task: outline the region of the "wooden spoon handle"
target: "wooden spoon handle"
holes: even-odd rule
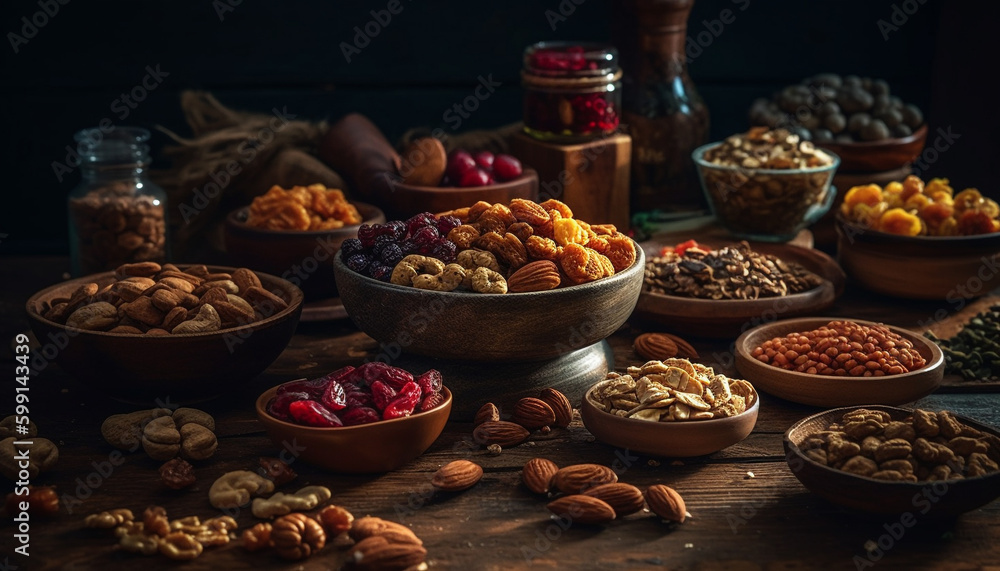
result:
[[[391,179],[398,172],[400,157],[379,129],[364,115],[353,113],[344,117],[330,127],[319,148],[319,156],[328,165],[348,180],[358,197],[371,201],[387,194],[391,189]]]

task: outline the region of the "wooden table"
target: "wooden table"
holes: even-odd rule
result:
[[[898,540],[888,531],[899,518],[870,516],[841,509],[807,492],[787,468],[780,439],[789,424],[817,410],[763,395],[760,416],[753,433],[744,441],[711,456],[678,461],[637,455],[596,442],[577,418],[568,429],[559,429],[493,456],[471,444],[471,425],[453,422],[425,455],[393,473],[375,476],[342,476],[321,471],[299,462],[292,463],[299,476],[287,489],[315,483],[331,487],[334,502],[359,515],[372,514],[408,525],[424,540],[431,569],[510,569],[530,567],[567,569],[634,568],[769,570],[884,568],[912,569],[997,570],[1000,563],[1000,501],[951,521],[937,522],[923,517]],[[52,365],[31,380],[31,416],[43,435],[60,445],[60,462],[35,483],[57,486],[60,494],[71,499],[54,518],[31,518],[30,560],[14,554],[14,523],[7,517],[0,524],[0,562],[23,569],[91,569],[174,568],[178,565],[161,557],[143,557],[121,552],[110,533],[81,528],[86,514],[123,506],[139,511],[152,504],[164,506],[171,517],[219,515],[207,502],[207,490],[217,476],[233,469],[255,469],[259,456],[279,453],[253,415],[252,400],[267,387],[294,378],[319,375],[346,364],[359,364],[377,345],[343,320],[301,324],[289,347],[268,370],[239,393],[203,405],[217,420],[220,445],[215,457],[196,466],[197,484],[187,491],[170,491],[159,482],[156,463],[139,452],[113,468],[108,462],[112,449],[100,438],[99,427],[106,415],[135,409],[94,393]],[[560,527],[545,508],[546,501],[520,486],[520,469],[526,461],[540,455],[563,465],[588,461],[620,468],[620,480],[641,487],[664,482],[683,494],[692,517],[682,525],[670,526],[647,514],[634,514],[605,527]],[[2,332],[6,341],[27,328],[22,305],[30,293],[61,279],[65,259],[9,258],[0,265]],[[915,327],[945,304],[905,302],[849,289],[828,313]],[[268,554],[248,554],[235,544],[209,549],[185,569],[326,569],[339,567],[344,551],[330,546],[305,563],[287,563]],[[999,426],[998,396],[981,387],[945,389],[916,403],[919,407],[951,410]],[[458,494],[431,493],[430,477],[442,464],[462,457],[482,464],[486,475],[476,487]],[[616,353],[616,369],[641,362],[630,347],[638,328],[627,324],[609,340]],[[718,361],[729,351],[725,343],[692,340],[707,362]],[[13,408],[13,390],[8,390],[0,410],[5,417]],[[242,529],[256,522],[247,509],[237,517]],[[883,553],[866,551],[868,541],[892,546]],[[12,357],[5,341],[5,370],[12,371]]]

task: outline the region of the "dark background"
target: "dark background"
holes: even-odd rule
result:
[[[229,108],[264,112],[283,107],[300,118],[334,120],[353,110],[369,116],[392,141],[411,127],[448,127],[442,113],[471,93],[482,74],[504,83],[460,128],[495,128],[521,118],[520,57],[524,46],[545,39],[609,41],[613,2],[606,0],[474,3],[402,1],[403,9],[348,64],[341,49],[387,2],[254,2],[238,0],[158,2],[70,0],[15,54],[7,33],[21,34],[23,21],[41,10],[37,0],[4,3],[0,118],[7,131],[1,142],[7,200],[0,208],[0,253],[67,253],[65,196],[80,178],[75,172],[57,181],[51,163],[64,160],[74,132],[109,117],[116,125],[164,126],[183,135],[189,134],[178,103],[182,89],[207,89]],[[888,79],[894,93],[924,109],[930,124],[929,145],[938,127],[949,128],[961,137],[924,175],[950,177],[955,187],[975,186],[995,196],[991,163],[999,152],[1000,116],[987,85],[996,85],[997,3],[902,0],[698,0],[689,22],[688,36],[696,36],[727,7],[737,16],[690,65],[690,72],[711,113],[713,140],[747,128],[746,111],[753,100],[815,73],[827,71]],[[118,97],[140,83],[149,65],[170,74],[123,122],[111,105]],[[885,39],[877,21],[900,21],[905,11],[915,12]],[[169,166],[159,153],[167,137],[154,133],[154,167]],[[552,28],[548,13],[566,13]]]

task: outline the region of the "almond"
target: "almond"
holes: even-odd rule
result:
[[[538,494],[545,494],[549,491],[551,482],[553,476],[559,469],[555,463],[545,458],[534,458],[526,462],[522,470],[522,480],[527,488],[531,491]]]
[[[546,291],[557,288],[561,282],[559,270],[555,263],[549,260],[537,260],[524,265],[510,276],[507,281],[508,292],[516,293]]]
[[[367,538],[377,536],[386,536],[390,538],[396,543],[402,543],[408,541],[422,546],[422,541],[418,538],[411,529],[398,523],[371,516],[367,516],[357,519],[355,519],[349,532],[350,537],[356,541],[360,541]]]
[[[527,397],[519,399],[514,407],[512,421],[530,430],[536,429],[554,424],[556,420],[556,416],[552,408],[544,401],[540,399],[531,397]]]
[[[597,498],[589,496],[576,494],[561,497],[549,503],[546,507],[555,514],[568,520],[572,523],[593,524],[603,524],[615,520],[615,512],[612,507],[605,502]]]
[[[487,402],[477,411],[474,422],[474,426],[478,426],[484,422],[493,421],[500,421],[500,414],[498,408],[492,402]]]
[[[676,343],[664,334],[660,333],[645,333],[638,336],[634,341],[633,347],[637,354],[648,361],[651,360],[657,360],[661,361],[671,358],[676,357],[678,353],[678,347]]]
[[[546,388],[540,392],[539,398],[550,406],[555,414],[556,419],[553,425],[559,427],[567,427],[573,419],[573,409],[569,400],[563,393],[556,389],[552,388]]]
[[[482,467],[475,463],[467,460],[455,460],[441,467],[433,476],[431,482],[433,486],[441,490],[454,492],[464,490],[469,488],[476,484],[483,477],[483,471]]]
[[[645,498],[650,510],[666,520],[680,523],[684,522],[687,513],[685,503],[682,497],[673,489],[665,485],[655,485],[648,487],[645,493]]]
[[[251,287],[262,287],[260,280],[254,272],[246,268],[237,268],[232,274],[231,279],[239,288],[240,292],[244,292]]]
[[[561,492],[568,494],[579,494],[584,490],[599,485],[617,482],[617,476],[614,471],[605,466],[596,464],[578,464],[562,468],[555,473],[552,480],[552,485]]]
[[[514,446],[523,442],[529,438],[530,432],[520,425],[512,422],[502,421],[487,421],[477,426],[474,431],[473,435],[475,442],[481,445],[497,444],[503,447]]]
[[[618,482],[596,486],[585,490],[582,494],[600,499],[612,507],[618,518],[637,512],[642,509],[644,502],[644,497],[640,489],[630,484]]]
[[[423,562],[426,557],[427,551],[423,546],[411,543],[394,543],[381,536],[372,536],[364,539],[355,544],[347,553],[348,561],[354,569],[366,570],[404,569],[419,565]]]

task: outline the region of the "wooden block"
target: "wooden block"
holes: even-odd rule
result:
[[[625,232],[629,227],[629,185],[631,150],[631,138],[623,133],[585,143],[560,145],[538,141],[523,133],[516,133],[509,141],[512,154],[521,160],[526,167],[533,167],[539,174],[539,202],[553,197],[564,202],[574,211],[574,217],[593,224],[612,223]]]

